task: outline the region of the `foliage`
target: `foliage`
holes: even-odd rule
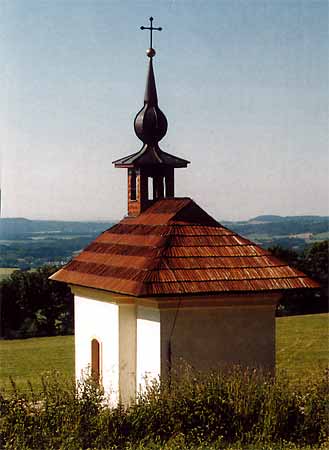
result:
[[[54,266],[44,266],[32,272],[22,271],[15,271],[7,278],[0,283],[1,295],[1,315],[0,319],[1,329],[1,336],[8,338],[18,338],[36,336],[48,336],[72,333],[73,329],[73,297],[67,285],[49,280],[49,276],[53,274],[58,268]]]
[[[323,285],[328,285],[328,255],[329,241],[327,240],[312,245],[307,247],[304,252],[301,259],[300,268],[302,270],[306,273],[313,277]]]
[[[11,392],[0,395],[0,438],[4,449],[94,449],[106,449],[213,448],[273,449],[284,448],[297,449],[301,445],[318,445],[328,441],[327,409],[329,396],[327,379],[313,380],[301,390],[292,389],[288,384],[280,383],[263,373],[236,367],[229,372],[197,373],[185,368],[173,374],[171,381],[152,381],[145,393],[141,394],[135,404],[126,409],[122,406],[111,407],[106,403],[102,390],[90,379],[75,387],[72,382],[65,381],[55,372],[43,377],[43,391],[37,395],[32,388],[28,394],[20,392],[14,384]]]
[[[269,249],[273,255],[302,271],[315,280],[322,286],[319,290],[313,290],[285,292],[278,308],[278,315],[301,314],[306,314],[324,312],[328,312],[328,259],[329,255],[328,248],[329,241],[327,240],[322,242],[316,243],[306,247],[304,251],[300,254],[291,249],[286,249],[276,246]]]

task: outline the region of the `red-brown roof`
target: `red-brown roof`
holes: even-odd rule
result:
[[[189,198],[160,199],[139,216],[132,218],[126,218],[99,236],[78,256],[50,278],[76,285],[136,296],[152,296],[186,294],[214,294],[268,291],[277,291],[302,288],[316,288],[318,284],[299,271],[274,257],[267,251],[219,224]]]

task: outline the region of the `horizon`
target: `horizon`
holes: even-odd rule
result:
[[[176,171],[176,196],[191,197],[212,216],[224,221],[243,221],[245,217],[264,215],[300,216],[307,215],[327,216],[329,207],[328,126],[328,3],[324,0],[311,2],[307,0],[246,2],[242,0],[210,1],[206,5],[192,1],[179,3],[125,2],[68,1],[51,3],[35,0],[32,4],[14,0],[1,4],[3,24],[0,30],[0,59],[3,69],[3,101],[0,106],[2,217],[29,217],[33,220],[110,221],[107,217],[123,217],[126,213],[126,173],[113,168],[112,161],[139,150],[142,145],[134,133],[133,119],[142,106],[146,78],[148,34],[139,30],[141,25],[147,26],[150,15],[154,16],[154,25],[164,28],[154,36],[155,57],[154,66],[160,108],[169,120],[168,134],[159,145],[163,150],[191,161],[189,169]]]
[[[0,217],[0,219],[17,220],[41,221],[58,222],[80,222],[103,223],[107,223],[118,222],[123,219],[113,219],[115,218],[109,219],[76,219],[78,220],[72,219],[73,220],[67,219],[55,219],[41,218],[19,217],[9,217]],[[257,216],[251,216],[247,219],[240,219],[234,220],[228,219],[222,218],[224,219],[217,219],[215,216],[215,220],[223,222],[246,222],[262,218],[263,217],[279,217],[285,219],[298,217],[305,218],[311,217],[322,218],[328,218],[329,220],[329,215],[305,214],[288,215],[270,214],[262,214]]]

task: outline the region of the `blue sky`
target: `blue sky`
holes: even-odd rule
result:
[[[189,168],[176,171],[176,195],[191,197],[217,219],[244,219],[261,214],[328,214],[328,1],[260,0],[155,1],[46,0],[2,0],[0,4],[1,22],[0,30],[1,94],[0,104],[2,216],[72,220],[119,219],[126,213],[126,170],[113,169],[111,161],[140,149],[141,143],[133,132],[133,119],[142,105],[147,65],[148,32],[139,30],[140,25],[148,25],[148,16],[154,16],[154,26],[163,26],[163,31],[154,33],[154,46],[157,52],[154,62],[160,107],[167,117],[170,129],[160,145],[162,149],[192,161]]]

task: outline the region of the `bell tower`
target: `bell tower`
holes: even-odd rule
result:
[[[153,30],[161,31],[162,28],[153,28],[153,19],[151,16],[150,21],[150,27],[141,27],[142,30],[146,29],[150,31],[150,47],[146,53],[149,59],[147,78],[144,99],[144,106],[137,114],[134,121],[134,129],[137,136],[143,143],[142,147],[138,152],[117,160],[113,162],[116,168],[128,168],[128,216],[137,216],[159,199],[164,198],[174,197],[174,169],[187,167],[189,161],[167,153],[161,150],[158,143],[166,134],[168,126],[167,120],[164,114],[159,107],[153,65],[153,59],[156,53],[152,46],[152,34]]]

